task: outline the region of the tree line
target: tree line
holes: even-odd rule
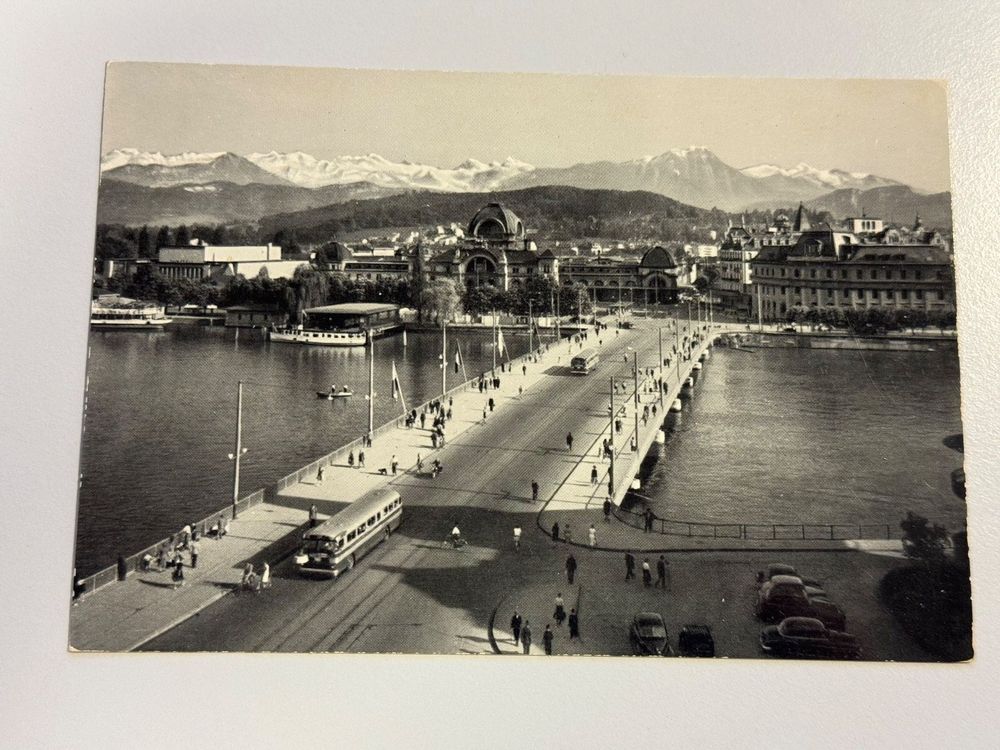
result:
[[[954,309],[927,311],[915,309],[907,309],[895,310],[875,307],[864,309],[814,308],[802,306],[792,306],[786,313],[785,320],[796,325],[804,324],[813,327],[825,325],[835,328],[844,328],[857,335],[881,335],[889,332],[909,329],[911,333],[933,327],[943,331],[956,325],[956,314]]]

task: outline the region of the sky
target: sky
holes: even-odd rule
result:
[[[230,151],[234,153],[303,151],[318,158],[376,153],[388,159],[452,167],[471,157],[486,162],[511,156],[535,165],[553,167],[600,160],[623,161],[694,145],[707,147],[737,169],[764,162],[789,168],[803,161],[815,167],[872,173],[930,191],[949,190],[946,84],[937,81],[879,80],[692,78],[429,72],[121,62],[107,68],[102,152],[123,148],[170,153]]]

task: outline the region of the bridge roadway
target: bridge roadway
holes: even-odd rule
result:
[[[258,595],[228,596],[143,647],[147,650],[340,651],[432,653],[491,652],[485,628],[493,605],[519,581],[560,576],[564,551],[551,543],[533,522],[537,513],[582,461],[597,462],[590,450],[606,425],[610,375],[631,383],[631,348],[639,350],[639,368],[654,366],[658,357],[657,328],[663,320],[636,320],[633,330],[603,331],[600,368],[587,378],[569,374],[567,356],[520,396],[509,398],[484,422],[468,429],[438,453],[446,469],[435,481],[409,472],[389,482],[405,497],[404,524],[394,536],[367,555],[354,570],[336,581],[303,579],[288,559],[273,568],[273,588]],[[463,551],[443,548],[442,541],[457,522],[469,544]],[[512,528],[518,523],[524,530],[524,548],[518,556],[511,553]],[[540,483],[539,503],[531,503],[531,481]],[[574,434],[573,451],[566,450],[566,433]],[[664,343],[669,352],[672,334]],[[592,333],[587,346],[597,343]]]

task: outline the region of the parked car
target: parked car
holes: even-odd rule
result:
[[[681,656],[702,657],[714,657],[715,653],[714,639],[710,627],[706,625],[689,624],[682,627],[679,635],[678,646],[678,651]]]
[[[812,579],[804,579],[798,575],[778,574],[764,581],[760,587],[760,592],[769,591],[774,591],[773,596],[785,595],[796,590],[800,590],[810,596],[818,596],[826,599],[826,593],[819,581]]]
[[[653,612],[639,612],[633,619],[630,629],[630,637],[633,653],[637,655],[653,655],[672,656],[673,652],[665,625],[660,614]]]
[[[790,576],[778,575],[763,585],[758,595],[756,607],[756,616],[767,622],[776,622],[791,617],[801,617],[817,619],[826,626],[838,630],[846,628],[846,615],[841,608],[827,598],[824,593],[809,593],[822,590],[812,589],[802,584],[801,579]]]
[[[816,579],[806,577],[799,574],[793,566],[783,563],[772,563],[763,570],[757,572],[757,584],[759,586],[779,575],[790,576],[799,578],[806,587],[817,590],[822,589],[822,584]]]
[[[779,656],[822,658],[855,659],[861,656],[860,644],[855,636],[844,632],[828,628],[818,619],[806,617],[788,617],[777,625],[769,625],[762,629],[760,636],[761,647],[764,652]]]
[[[793,325],[789,325],[782,328],[782,332],[793,333],[798,333],[798,329]]]

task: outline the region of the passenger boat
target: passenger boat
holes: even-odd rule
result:
[[[97,300],[92,303],[90,323],[92,328],[111,330],[152,330],[161,329],[173,320],[165,316],[164,307],[156,304],[118,297],[112,300]]]
[[[334,393],[327,391],[326,392],[318,391],[316,393],[318,398],[323,399],[334,399],[350,397],[354,395],[352,391],[342,391]]]
[[[351,347],[356,346],[362,347],[366,345],[368,340],[367,333],[363,331],[342,331],[307,329],[301,326],[296,327],[272,328],[269,335],[271,341],[275,342],[327,346]]]

